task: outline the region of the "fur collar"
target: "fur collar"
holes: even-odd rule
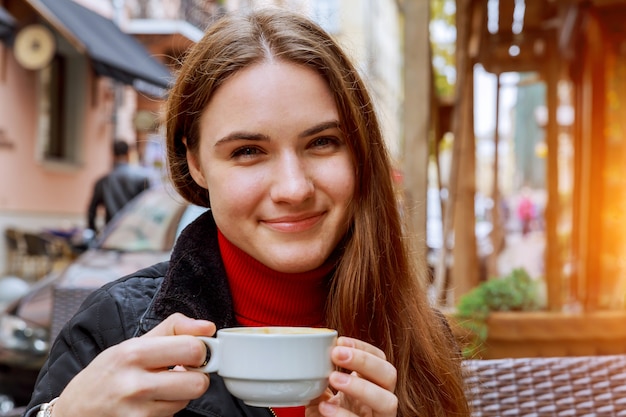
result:
[[[169,263],[169,267],[162,284],[154,300],[154,306],[156,313],[163,317],[179,312],[193,318],[205,319],[213,321],[219,329],[225,327],[231,327],[236,325],[232,299],[224,267],[220,253],[217,236],[217,228],[210,209],[183,230],[174,247]]]

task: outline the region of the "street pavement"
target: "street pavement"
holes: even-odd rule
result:
[[[499,276],[504,276],[509,274],[513,269],[520,268],[524,268],[531,277],[538,279],[543,277],[544,271],[545,235],[543,231],[532,231],[524,235],[520,232],[508,232],[505,239],[505,246],[498,258],[498,268]]]

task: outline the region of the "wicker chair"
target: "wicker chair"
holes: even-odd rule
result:
[[[568,416],[591,417],[609,417],[626,416],[626,355],[607,355],[601,356],[495,359],[465,361],[466,380],[466,391],[475,417],[502,417],[506,416],[527,417],[554,417]]]
[[[6,274],[11,275],[15,275],[21,277],[24,275],[23,264],[26,257],[26,244],[20,231],[10,227],[4,230],[4,234],[6,249],[6,259],[7,261]]]
[[[38,233],[23,231],[22,234],[26,247],[25,262],[30,269],[24,272],[25,276],[30,279],[39,280],[48,274],[53,268],[56,261],[61,259],[63,255],[63,248],[60,239],[45,233]]]

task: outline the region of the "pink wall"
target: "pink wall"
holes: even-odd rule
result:
[[[82,164],[77,167],[54,167],[42,164],[36,160],[35,144],[38,97],[35,88],[37,81],[36,73],[22,68],[16,63],[10,50],[6,51],[5,45],[0,45],[0,58],[4,72],[4,77],[0,77],[0,131],[4,133],[0,146],[0,215],[5,211],[31,212],[42,214],[81,214],[85,212],[91,192],[91,187],[96,178],[106,172],[110,165],[111,118],[107,113],[111,107],[109,93],[106,82],[98,81],[97,88],[86,88],[90,95],[94,89],[99,96],[96,106],[88,108],[86,116],[82,147]],[[94,102],[89,97],[87,103]]]
[[[0,41],[0,234],[9,227],[33,230],[60,228],[85,227],[87,207],[94,182],[111,168],[111,145],[114,130],[112,114],[115,96],[111,79],[90,74],[85,81],[86,102],[82,123],[82,138],[79,147],[79,162],[76,166],[54,165],[38,161],[36,148],[39,98],[37,86],[38,80],[37,72],[24,69],[15,60],[12,48]],[[138,103],[137,93],[130,87],[125,87],[123,105],[118,113],[117,136],[132,143],[137,140],[137,133],[132,122]],[[111,2],[106,0],[76,0],[82,4],[109,17],[112,13]],[[35,18],[29,8],[18,2],[11,11],[21,21],[29,21]],[[6,249],[4,240],[0,238],[0,278],[4,272],[6,265]],[[141,106],[148,110],[157,110],[159,106],[143,101]]]

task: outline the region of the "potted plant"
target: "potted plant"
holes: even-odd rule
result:
[[[520,268],[513,270],[510,274],[503,277],[493,278],[484,282],[459,298],[453,318],[458,328],[456,333],[459,337],[465,358],[474,358],[480,356],[488,336],[488,329],[487,320],[491,312],[498,311],[532,311],[541,309],[539,293],[539,286],[536,281],[531,278],[525,270]]]

